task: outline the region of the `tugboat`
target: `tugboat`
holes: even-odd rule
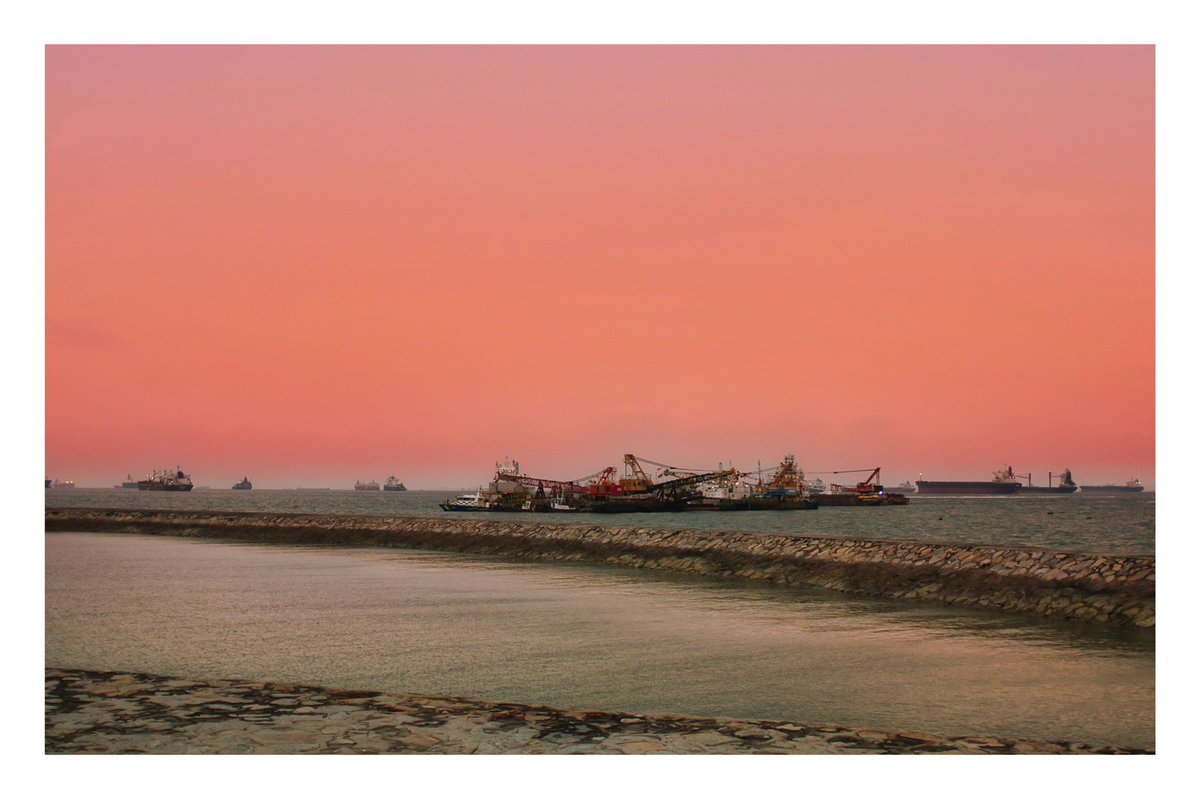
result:
[[[484,496],[482,492],[477,491],[472,494],[463,494],[439,505],[443,511],[497,511],[506,509],[494,501]]]
[[[248,477],[244,477],[243,480],[233,485],[232,488],[234,490],[248,490],[252,489],[252,484]]]
[[[393,475],[389,477],[383,486],[383,491],[405,491],[407,490],[406,486]]]
[[[376,491],[380,490],[380,486],[378,482],[372,480],[368,482],[356,481],[354,488],[357,491]]]
[[[178,468],[173,474],[170,470],[153,472],[146,479],[138,481],[137,486],[139,490],[161,491],[191,491],[193,487],[192,479]]]

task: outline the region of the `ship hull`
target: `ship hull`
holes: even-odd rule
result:
[[[1077,492],[1077,486],[1039,487],[1022,486],[1016,493],[1020,496],[1031,495],[1037,496],[1046,495],[1069,495]]]
[[[1144,491],[1144,486],[1081,486],[1080,489],[1082,493],[1097,494],[1138,494]]]
[[[148,484],[138,483],[138,489],[145,491],[162,491],[185,492],[193,490],[191,485],[174,485]]]
[[[610,500],[594,504],[588,510],[599,513],[637,513],[660,512],[674,512],[685,511],[689,508],[686,500],[626,499],[610,499]]]
[[[392,487],[386,486],[381,490],[392,492],[402,492],[408,489],[401,487]]]
[[[881,494],[869,494],[838,493],[813,495],[811,500],[819,507],[875,507],[889,505],[901,505],[908,504],[908,498],[900,494],[889,493]]]
[[[811,500],[796,498],[789,498],[774,500],[755,497],[744,499],[709,499],[699,503],[689,503],[686,509],[690,511],[760,511],[807,510],[817,509],[818,505]]]
[[[917,481],[917,494],[922,495],[943,495],[958,496],[991,495],[1008,496],[1015,495],[1020,489],[1020,483],[1008,483],[988,481]]]

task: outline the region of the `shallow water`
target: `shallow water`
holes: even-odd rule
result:
[[[939,606],[850,598],[839,594],[607,567],[552,563],[531,564],[460,554],[367,549],[314,549],[112,534],[46,534],[46,663],[53,666],[142,671],[178,676],[293,681],[334,686],[448,694],[567,707],[776,719],[963,735],[976,734],[1150,748],[1154,745],[1154,632],[1119,630]]]
[[[1077,495],[1041,497],[912,497],[909,505],[859,508],[825,507],[808,511],[700,512],[644,514],[550,514],[441,512],[438,504],[454,496],[451,492],[414,491],[394,492],[251,490],[199,490],[187,493],[147,492],[116,489],[46,490],[46,507],[112,507],[117,508],[357,514],[406,517],[419,516],[525,520],[546,523],[713,529],[784,534],[804,534],[1010,546],[1042,546],[1056,549],[1104,553],[1153,554],[1155,550],[1155,504],[1154,493],[1130,496]]]

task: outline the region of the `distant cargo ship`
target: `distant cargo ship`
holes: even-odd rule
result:
[[[1048,483],[1046,487],[1032,485],[1030,480],[1030,484],[1020,486],[1017,494],[1022,496],[1029,495],[1066,495],[1075,493],[1078,487],[1073,481],[1070,469],[1064,469],[1063,473],[1059,475],[1059,486],[1053,486],[1053,475],[1048,472]]]
[[[354,489],[357,491],[376,491],[380,490],[380,486],[378,482],[372,480],[368,482],[356,481]]]
[[[1144,491],[1144,487],[1139,479],[1134,478],[1122,485],[1105,485],[1081,486],[1080,490],[1085,493],[1121,494],[1140,493]]]
[[[243,480],[233,485],[232,488],[234,490],[248,490],[252,489],[252,484],[248,477],[244,477]]]
[[[1020,490],[1021,485],[1011,466],[1007,466],[1003,469],[995,472],[991,481],[930,481],[919,479],[916,483],[918,495],[942,495],[959,496],[982,495],[1014,495]]]
[[[155,471],[145,479],[138,481],[137,486],[139,490],[158,491],[191,491],[193,487],[190,477],[177,468],[176,472],[164,471]]]
[[[906,481],[898,486],[890,487],[884,487],[883,490],[886,493],[905,495],[915,493],[917,489],[910,481]]]
[[[405,491],[407,490],[406,486],[393,475],[388,478],[383,487],[383,491]]]
[[[69,480],[63,481],[55,480],[50,487],[54,489],[75,489],[75,483]]]
[[[127,476],[123,482],[118,486],[113,486],[125,489],[138,489],[138,481],[133,478],[131,474],[127,474]]]

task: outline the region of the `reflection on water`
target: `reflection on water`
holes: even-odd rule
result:
[[[455,495],[448,492],[417,491],[397,492],[248,490],[215,490],[186,493],[149,492],[115,489],[46,490],[46,507],[88,507],[341,514],[407,517],[466,518],[680,529],[687,528],[787,534],[801,534],[1009,546],[1039,546],[1076,551],[1153,554],[1155,541],[1155,494],[1130,496],[1078,495],[1056,497],[912,497],[908,506],[861,508],[827,507],[809,511],[774,512],[621,514],[485,514],[441,511],[437,505]]]
[[[287,680],[330,685],[458,695],[570,707],[796,720],[876,728],[1005,736],[1153,748],[1154,634],[943,607],[888,602],[739,582],[713,582],[683,575],[564,564],[533,564],[441,553],[268,547],[122,535],[47,534],[46,656],[48,665],[145,671],[184,676]]]

